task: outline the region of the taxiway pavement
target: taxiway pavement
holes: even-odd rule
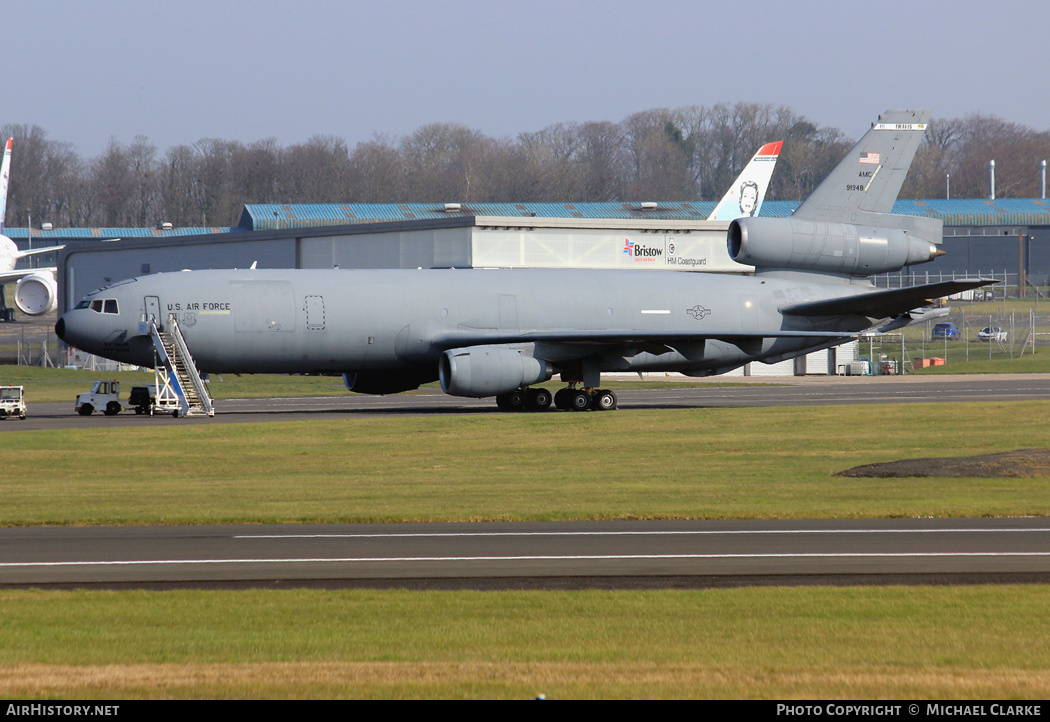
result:
[[[1050,582],[1050,523],[1045,519],[790,520],[403,524],[270,525],[19,528],[0,529],[0,587],[92,587],[97,588],[248,587],[565,588],[685,588],[766,584],[832,584]]]

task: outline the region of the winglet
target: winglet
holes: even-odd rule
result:
[[[731,221],[741,217],[758,215],[774,168],[784,141],[777,141],[763,145],[740,174],[715,208],[707,220]]]

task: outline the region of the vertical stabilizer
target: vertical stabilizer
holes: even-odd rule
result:
[[[862,222],[864,213],[891,213],[903,182],[929,122],[932,110],[892,110],[885,112],[839,164],[796,211],[792,217],[833,222],[855,223]]]
[[[2,234],[5,222],[8,187],[13,138],[8,138],[7,140],[2,162],[0,166],[0,234]]]
[[[722,221],[731,221],[741,217],[749,217],[758,216],[770,179],[784,141],[766,143],[755,155],[730,187],[728,191],[715,208],[707,220]]]

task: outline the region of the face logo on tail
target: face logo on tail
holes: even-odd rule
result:
[[[711,310],[699,305],[695,306],[685,311],[695,318],[695,319],[700,320],[711,314]]]
[[[744,182],[740,187],[739,205],[741,216],[753,217],[757,209],[760,195],[758,184],[750,180]]]

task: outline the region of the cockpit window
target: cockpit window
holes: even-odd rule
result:
[[[118,314],[118,307],[116,299],[96,299],[89,302],[85,300],[78,304],[77,308],[83,308],[87,307],[96,312],[108,314]]]

